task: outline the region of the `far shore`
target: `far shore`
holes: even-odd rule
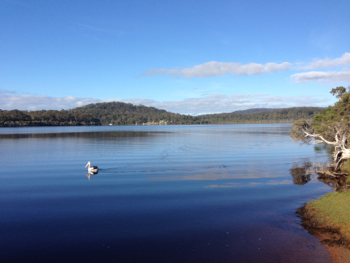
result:
[[[180,124],[144,124],[146,125],[140,124],[130,124],[116,125],[112,124],[100,125],[76,124],[77,125],[63,124],[15,124],[17,123],[11,124],[0,124],[0,128],[4,128],[25,127],[69,127],[80,126],[78,127],[85,126],[166,126],[177,125],[175,126],[182,125],[192,125],[196,126],[201,125],[222,125],[243,124],[279,124],[292,123],[295,121],[293,120],[281,120],[279,121],[268,121],[242,122],[236,122],[214,123],[192,123],[188,124],[184,123]]]

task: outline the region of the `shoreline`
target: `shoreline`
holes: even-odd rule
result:
[[[336,245],[344,246],[350,249],[350,240],[346,239],[341,233],[339,228],[335,228],[323,222],[323,215],[321,212],[318,216],[316,211],[309,211],[306,207],[310,202],[297,209],[296,213],[301,219],[301,225],[311,234],[316,236],[320,239],[322,244],[327,245],[331,245],[329,246]]]
[[[112,124],[114,125],[105,124],[54,124],[16,124],[7,125],[0,124],[0,128],[8,128],[29,127],[72,127],[93,126],[170,126],[191,125],[197,126],[202,125],[222,125],[243,124],[283,124],[292,123],[296,120],[282,120],[278,121],[247,121],[237,122],[239,121],[233,122],[211,123],[191,123],[185,124],[187,123],[167,124],[144,124],[146,125],[138,124]]]
[[[334,193],[330,193],[316,200],[309,202],[297,210],[296,213],[301,219],[301,225],[311,234],[320,239],[321,244],[325,245],[330,252],[333,262],[350,262],[350,213],[349,209],[350,205],[350,192],[346,192]]]

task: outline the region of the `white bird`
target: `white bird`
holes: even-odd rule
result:
[[[85,168],[88,167],[88,172],[93,174],[98,173],[98,167],[96,166],[91,166],[90,160],[85,167]]]

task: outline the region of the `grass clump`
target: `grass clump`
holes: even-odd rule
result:
[[[329,193],[325,196],[317,200],[308,203],[305,207],[309,216],[311,216],[319,227],[328,229],[334,231],[338,232],[341,236],[343,240],[350,244],[350,190],[345,192],[337,193]]]

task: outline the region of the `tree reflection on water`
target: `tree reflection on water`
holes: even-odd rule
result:
[[[321,177],[316,173],[325,167],[329,167],[330,163],[323,163],[309,162],[307,161],[301,164],[297,163],[293,164],[293,167],[289,170],[291,175],[293,178],[293,183],[297,185],[304,185],[310,181],[317,179],[317,180],[322,182],[333,188],[337,192],[347,191],[348,187],[346,181],[346,177],[343,176],[338,178]]]
[[[310,162],[306,162],[303,164],[293,164],[293,166],[290,170],[290,173],[293,178],[293,183],[299,185],[303,185],[307,183],[311,180],[311,174],[308,172],[311,167],[311,163]]]

